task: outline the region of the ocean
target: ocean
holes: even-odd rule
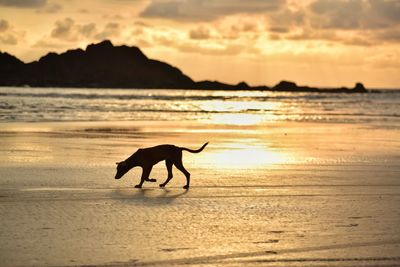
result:
[[[194,90],[102,89],[50,88],[24,88],[0,87],[0,122],[52,122],[73,121],[199,121],[212,123],[231,124],[257,124],[266,122],[285,121],[334,123],[355,123],[394,124],[400,122],[400,90],[380,90],[375,93],[359,94],[303,93],[256,91],[228,91]]]

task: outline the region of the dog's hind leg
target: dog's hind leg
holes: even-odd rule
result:
[[[141,188],[143,183],[144,183],[145,180],[148,180],[148,178],[152,169],[152,166],[145,166],[144,165],[143,170],[140,183],[136,185],[135,184],[135,188]]]
[[[168,183],[173,177],[172,168],[173,164],[171,160],[166,160],[166,165],[168,173],[168,176],[165,182],[159,185],[161,187],[165,187]]]
[[[186,189],[189,189],[190,183],[190,174],[184,167],[182,163],[182,160],[180,159],[176,162],[174,162],[174,165],[185,175],[187,182],[185,186],[182,188]]]

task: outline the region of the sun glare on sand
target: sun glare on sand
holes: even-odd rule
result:
[[[267,167],[271,165],[278,164],[283,164],[288,163],[290,159],[289,155],[255,145],[243,145],[243,144],[238,147],[238,144],[233,144],[238,148],[233,149],[229,149],[219,150],[214,153],[208,155],[210,161],[215,162],[220,168],[237,169],[250,169]]]

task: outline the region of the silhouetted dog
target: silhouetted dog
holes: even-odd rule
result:
[[[149,175],[151,171],[153,166],[159,162],[165,160],[168,172],[168,176],[165,182],[159,185],[161,187],[165,187],[170,180],[171,180],[173,176],[172,171],[172,166],[174,165],[185,175],[187,182],[183,188],[188,190],[190,183],[190,174],[184,167],[182,163],[182,151],[184,150],[193,153],[198,153],[202,151],[208,143],[207,141],[200,149],[196,150],[192,150],[187,148],[179,147],[172,145],[161,145],[149,148],[139,149],[127,159],[121,162],[117,162],[117,171],[115,179],[119,179],[132,168],[138,166],[142,167],[143,170],[140,183],[135,186],[137,188],[141,188],[144,181],[156,182],[156,179],[149,179]]]

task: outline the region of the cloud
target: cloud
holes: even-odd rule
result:
[[[79,32],[83,35],[81,36],[83,36],[88,38],[92,36],[96,33],[96,27],[95,23],[91,23],[84,25],[80,26]]]
[[[18,42],[16,36],[11,34],[8,34],[4,35],[0,35],[0,42],[6,45],[16,45]]]
[[[48,4],[41,8],[36,11],[39,13],[50,13],[48,14],[56,13],[62,10],[64,8],[58,3],[48,3]]]
[[[388,42],[400,42],[400,27],[392,29],[385,29],[380,31],[376,33],[376,37],[380,40],[382,40]]]
[[[303,9],[291,10],[286,7],[284,8],[283,8],[277,12],[272,13],[268,16],[268,20],[270,24],[270,29],[276,29],[272,31],[276,32],[280,32],[284,31],[281,29],[286,29],[296,27],[301,27],[307,24],[307,17],[306,13],[307,13],[306,9]]]
[[[287,5],[277,11],[265,15],[267,20],[267,29],[271,40],[308,41],[323,41],[335,44],[358,46],[362,46],[381,45],[387,42],[400,42],[399,36],[400,26],[400,1],[396,0],[314,0],[307,3],[296,2],[295,6]]]
[[[106,24],[103,30],[95,35],[95,38],[99,40],[109,39],[109,38],[118,36],[120,32],[120,25],[117,23],[110,23]]]
[[[46,5],[47,1],[48,0],[0,0],[0,6],[4,6],[22,8],[36,8],[41,7]]]
[[[289,28],[288,27],[280,26],[273,26],[269,28],[269,31],[275,33],[287,33],[289,32]]]
[[[400,22],[400,2],[397,0],[318,0],[311,4],[310,9],[315,15],[313,22],[315,27],[350,30],[357,29],[374,29],[385,28],[394,26]]]
[[[51,32],[50,37],[64,41],[72,42],[76,41],[81,38],[90,38],[97,34],[98,34],[95,23],[81,24],[77,24],[73,19],[69,18],[65,18],[64,20],[60,20],[55,22],[55,28]]]
[[[315,14],[319,15],[318,19],[314,25],[318,27],[329,28],[349,29],[360,28],[361,26],[361,22],[364,6],[362,0],[318,0],[311,5],[311,11]]]
[[[143,17],[152,18],[159,18],[184,21],[211,21],[225,16],[242,13],[262,13],[275,11],[282,7],[285,4],[286,0],[245,0],[247,1],[239,0],[152,0],[150,4],[139,14]]]
[[[6,20],[2,19],[0,19],[0,43],[6,45],[17,45],[19,39],[24,37],[24,32],[18,31],[13,28]]]
[[[141,31],[135,30],[137,33],[131,41],[138,45],[144,45],[147,47],[159,48],[161,47],[178,51],[184,53],[189,53],[206,55],[219,56],[223,55],[228,56],[243,54],[256,54],[261,51],[254,47],[254,42],[250,39],[242,38],[241,32],[235,33],[238,35],[234,38],[226,38],[232,30],[232,25],[226,25],[223,27],[211,27],[211,25],[201,25],[187,32],[183,32],[173,27],[155,26],[144,27],[136,24],[136,27],[141,27]],[[259,28],[258,27],[250,26],[245,23],[242,25],[236,25],[238,29],[243,30],[243,34],[250,34],[244,30]]]
[[[374,16],[376,16],[380,19],[385,20],[388,24],[385,24],[390,26],[389,24],[392,23],[399,23],[400,21],[400,2],[397,0],[369,0],[368,2],[370,6],[370,10],[372,11]]]
[[[52,30],[51,34],[51,38],[52,37],[60,39],[70,39],[70,37],[71,37],[74,25],[75,22],[70,18],[66,18],[66,19],[60,21],[56,21],[56,27]]]
[[[189,36],[191,39],[200,40],[208,39],[212,36],[211,35],[209,28],[208,28],[204,26],[201,26],[195,29],[190,30],[189,35]]]
[[[92,41],[102,40],[120,36],[123,27],[119,24],[114,22],[105,24],[103,28],[98,29],[97,25],[94,23],[81,24],[76,22],[70,18],[64,18],[66,19],[56,21],[55,26],[51,31],[50,38],[66,42],[73,42],[85,40]],[[50,42],[46,38],[41,42]]]
[[[0,19],[0,32],[5,32],[9,27],[8,21],[4,20],[5,19]]]

